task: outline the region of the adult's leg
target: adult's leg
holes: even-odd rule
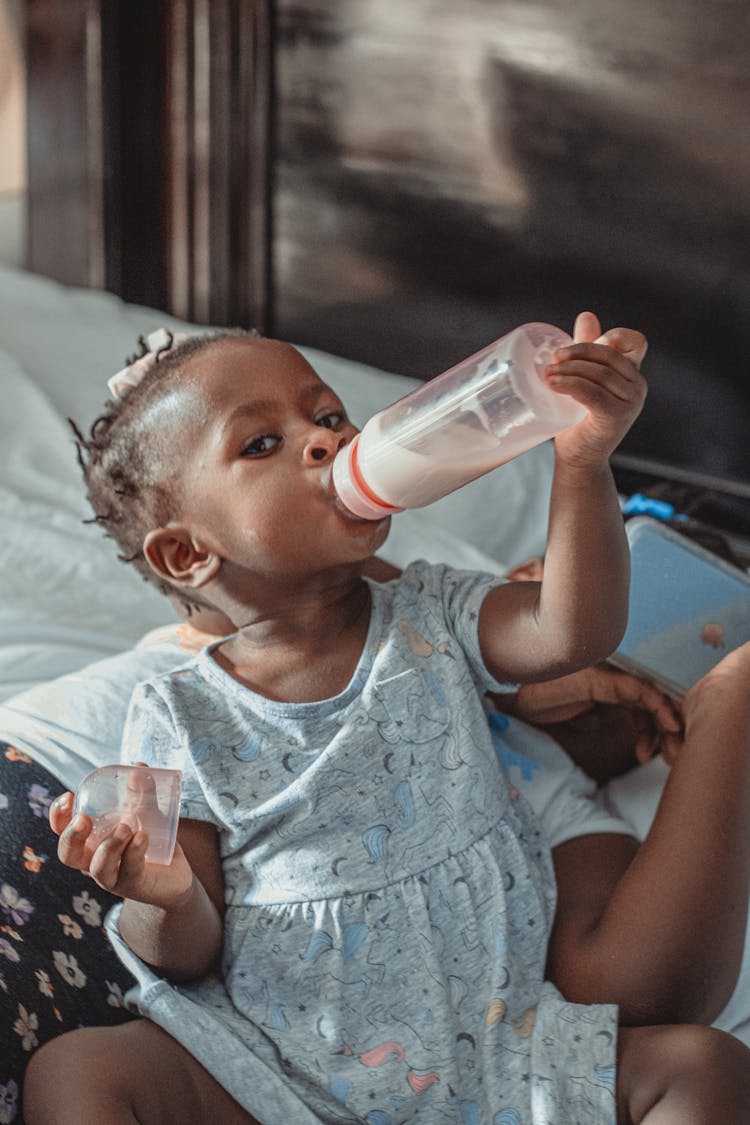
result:
[[[51,1041],[34,1056],[28,1068],[24,1094],[24,1112],[27,1125],[78,1125],[82,1122],[105,1122],[109,1125],[161,1125],[165,1122],[189,1122],[194,1125],[260,1125],[232,1099],[225,1089],[174,1039],[149,1020],[140,1020],[116,1027],[81,1029]]]
[[[745,1125],[750,1122],[750,1050],[737,1039],[717,1029],[695,1025],[664,1025],[657,1027],[623,1028],[619,1032],[617,1093],[618,1125]]]
[[[86,1025],[118,1024],[133,1018],[123,1007],[123,994],[134,983],[115,955],[102,928],[103,917],[116,899],[102,891],[85,875],[64,867],[56,860],[56,839],[48,824],[49,803],[63,788],[54,776],[8,744],[0,741],[0,1014],[0,1120],[20,1123],[21,1085],[28,1060],[40,1045],[66,1031]]]

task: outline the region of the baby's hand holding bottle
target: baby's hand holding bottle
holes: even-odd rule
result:
[[[551,389],[568,393],[589,411],[580,422],[555,436],[556,457],[575,467],[598,468],[604,464],[630,428],[642,410],[647,390],[646,382],[639,369],[647,348],[647,341],[641,333],[631,329],[617,328],[603,334],[597,316],[587,312],[579,315],[575,324],[573,344],[557,350],[554,362],[547,367],[546,377]]]

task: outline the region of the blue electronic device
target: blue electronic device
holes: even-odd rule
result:
[[[657,520],[642,515],[631,520],[625,525],[631,552],[631,579],[629,621],[624,638],[611,660],[618,667],[652,681],[669,695],[679,699],[729,651],[750,640],[750,575],[726,562]]]

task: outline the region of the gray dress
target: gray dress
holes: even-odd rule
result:
[[[127,949],[117,933],[117,912],[108,923],[119,952],[140,981],[137,1006],[187,1047],[263,1125],[356,1121],[379,1125],[407,1122],[509,1125],[613,1121],[617,1008],[568,1004],[544,978],[545,956],[556,897],[549,849],[529,805],[506,780],[490,731],[480,693],[498,686],[484,667],[476,635],[479,607],[496,578],[417,562],[392,584],[373,585],[369,633],[351,683],[337,697],[314,703],[281,703],[257,695],[228,676],[206,648],[190,665],[141,685],[133,696],[123,756],[183,770],[183,816],[213,822],[219,829],[226,889],[226,934],[221,978],[177,987],[159,978]]]

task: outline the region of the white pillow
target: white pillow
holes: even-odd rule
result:
[[[0,351],[0,391],[3,407],[0,417],[0,699],[37,683],[80,667],[99,657],[125,650],[148,629],[174,616],[169,604],[134,571],[118,562],[113,543],[104,538],[99,527],[82,523],[89,514],[69,428],[46,397],[8,354]]]

